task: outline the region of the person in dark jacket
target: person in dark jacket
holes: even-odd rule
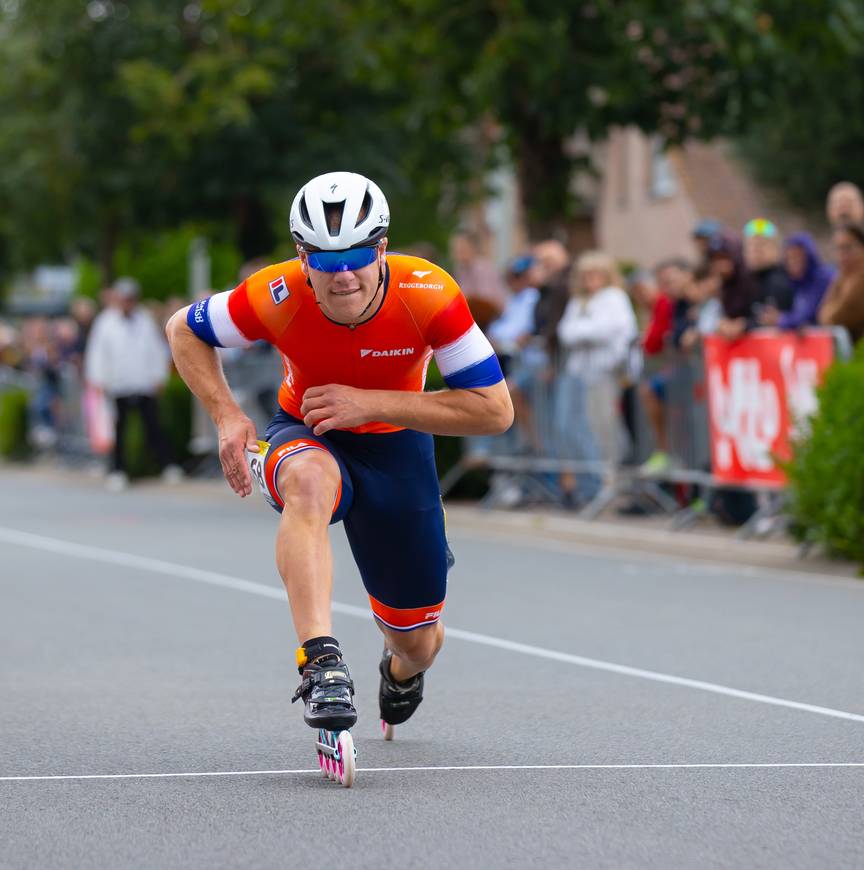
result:
[[[717,329],[717,333],[730,340],[740,337],[747,330],[752,311],[753,302],[758,293],[758,288],[754,279],[747,269],[744,260],[741,244],[736,238],[724,234],[710,239],[708,256],[711,270],[721,281],[720,297],[722,308],[722,314]]]
[[[816,324],[818,311],[827,290],[835,276],[835,269],[822,261],[814,240],[810,234],[803,232],[789,237],[784,247],[784,264],[794,293],[792,306],[790,310],[782,312],[775,306],[766,306],[758,316],[759,325],[769,327],[775,326],[785,330],[793,330]]]
[[[761,217],[750,221],[744,226],[744,257],[746,265],[755,281],[755,294],[752,301],[750,326],[755,326],[759,314],[767,307],[773,307],[785,312],[792,308],[794,292],[787,274],[782,263],[779,231],[774,223]]]

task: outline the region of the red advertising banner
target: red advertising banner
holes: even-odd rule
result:
[[[776,461],[791,458],[790,441],[797,424],[815,411],[817,406],[815,390],[834,357],[833,340],[831,333],[814,330],[803,335],[792,333],[753,333],[735,341],[729,341],[717,336],[706,337],[704,346],[713,474],[720,480],[732,483],[757,482],[785,486],[786,478]]]

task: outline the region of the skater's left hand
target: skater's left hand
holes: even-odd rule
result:
[[[301,406],[304,423],[317,435],[321,435],[333,429],[347,429],[362,425],[374,419],[374,399],[376,391],[360,389],[338,384],[331,384],[310,388],[305,391]]]

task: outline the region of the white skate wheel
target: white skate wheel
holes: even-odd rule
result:
[[[383,737],[385,741],[389,741],[393,740],[395,730],[393,725],[381,720],[381,725],[382,729]]]
[[[356,770],[355,752],[353,738],[349,731],[343,731],[339,733],[337,743],[340,757],[339,766],[339,778],[342,785],[348,789],[352,786],[355,778]]]

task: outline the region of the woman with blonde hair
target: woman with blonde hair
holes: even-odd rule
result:
[[[561,456],[599,464],[596,469],[576,476],[564,475],[561,482],[565,503],[578,507],[598,495],[602,483],[599,463],[616,461],[620,455],[622,428],[619,410],[619,380],[626,367],[631,345],[639,331],[629,296],[621,287],[622,280],[614,259],[602,251],[588,251],[579,257],[570,275],[570,299],[557,330],[564,360],[558,383],[556,409],[556,434]]]

